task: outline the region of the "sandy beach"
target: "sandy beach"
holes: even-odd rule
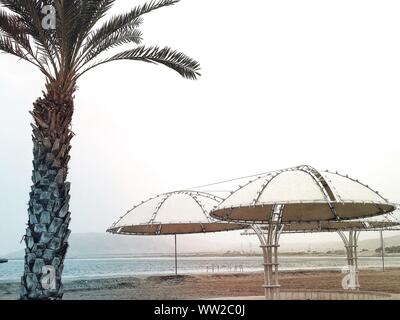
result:
[[[110,300],[167,299],[202,299],[224,297],[260,296],[264,294],[261,287],[264,276],[260,273],[240,273],[236,274],[212,274],[169,276],[153,276],[142,278],[134,277],[101,279],[65,281],[66,290],[64,300]],[[337,271],[298,271],[294,272],[281,272],[280,282],[282,290],[341,290],[341,280],[344,275]],[[362,291],[371,291],[391,293],[396,300],[400,295],[400,269],[387,269],[384,273],[379,270],[361,270],[359,277]],[[15,283],[0,283],[0,300],[9,300],[18,299],[19,285]]]

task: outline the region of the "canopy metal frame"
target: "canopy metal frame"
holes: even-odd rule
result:
[[[217,206],[223,199],[215,195],[205,192],[189,190],[180,190],[158,195],[140,203],[128,211],[115,222],[112,225],[107,231],[114,234],[127,235],[160,236],[174,235],[174,257],[175,275],[178,275],[178,262],[177,235],[190,234],[212,233],[238,230],[249,226],[246,225],[224,222],[214,219],[209,216],[209,209],[207,209],[204,200],[206,199],[214,201]],[[177,218],[175,221],[167,222],[160,222],[158,219],[161,210],[166,201],[177,195],[184,195],[190,198],[193,202],[194,207],[201,209],[197,221],[183,221]],[[125,217],[130,214],[136,214],[135,209],[158,198],[158,201],[152,209],[150,217],[140,223],[135,224],[129,223],[125,224],[121,223]]]
[[[215,201],[216,204],[222,202],[223,198],[206,192],[190,190],[177,190],[179,191],[174,191],[162,194],[159,194],[144,201],[141,201],[139,204],[135,205],[123,215],[119,217],[119,219],[113,223],[109,229],[110,230],[116,227],[121,220],[131,213],[137,208],[148,202],[158,198],[162,198],[161,199],[158,205],[155,209],[150,220],[146,222],[142,223],[143,225],[148,224],[157,224],[155,221],[158,213],[165,201],[169,198],[174,195],[186,195],[190,197],[195,201],[202,211],[206,221],[211,222],[211,219],[201,202],[198,199],[198,197],[204,197]]]
[[[249,219],[238,217],[232,218],[231,216],[234,210],[241,208],[251,210],[252,208],[282,204],[293,205],[320,204],[324,204],[328,206],[331,214],[331,219],[325,219],[326,221],[333,220],[352,220],[365,218],[380,215],[387,214],[395,210],[396,205],[390,202],[377,191],[373,189],[368,185],[361,182],[346,175],[326,170],[324,172],[346,178],[364,188],[366,188],[376,195],[380,199],[379,201],[365,200],[353,200],[343,199],[333,183],[324,177],[323,173],[309,165],[301,165],[299,166],[274,171],[260,175],[244,184],[239,186],[236,190],[231,192],[220,204],[216,209],[211,211],[211,216],[217,219],[239,223],[248,224],[256,223],[261,224],[266,224],[267,220],[261,220]],[[288,201],[289,200],[281,201],[259,202],[261,196],[271,182],[284,173],[296,171],[305,172],[316,183],[323,195],[323,199],[319,200],[306,200],[300,201],[296,200]],[[248,186],[259,179],[265,179],[260,188],[255,194],[253,199],[247,203],[243,203],[236,205],[224,204],[235,194],[242,189]],[[349,217],[343,216],[337,213],[337,206],[344,205],[362,205],[375,207],[376,212],[366,213]],[[283,221],[286,223],[292,223],[297,220],[287,220],[284,216]],[[311,219],[308,221],[319,221],[319,219]]]
[[[305,172],[307,174],[316,182],[325,196],[325,200],[333,202],[337,201],[342,202],[346,202],[341,199],[334,186],[329,183],[318,170],[313,167],[309,165],[299,165],[301,166],[292,167],[274,171],[260,175],[254,179],[249,180],[248,182],[243,185],[241,185],[234,191],[230,192],[230,195],[223,200],[227,200],[232,195],[243,188],[255,181],[262,178],[266,178],[266,180],[262,186],[252,204],[255,205],[262,192],[263,192],[270,182],[280,175],[286,172],[299,171]],[[337,172],[333,172],[325,169],[325,172],[337,175],[355,182],[368,189],[380,197],[385,202],[389,201],[381,195],[379,191],[373,189],[368,185],[361,182],[357,179],[352,178],[347,175],[341,174]]]

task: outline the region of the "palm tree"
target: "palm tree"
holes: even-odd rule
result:
[[[69,156],[73,134],[71,124],[74,108],[74,95],[77,89],[77,82],[80,77],[92,69],[106,63],[122,60],[141,61],[164,65],[174,70],[185,78],[195,79],[199,76],[200,64],[183,53],[167,48],[141,46],[142,35],[138,28],[142,22],[143,15],[157,9],[175,4],[180,0],[153,0],[146,4],[137,6],[127,13],[114,15],[108,19],[103,19],[116,2],[114,0],[0,0],[0,51],[13,55],[36,66],[46,78],[44,95],[34,102],[32,113],[33,164],[32,181],[28,211],[29,219],[26,230],[25,241],[26,245],[24,271],[21,281],[20,299],[59,299],[63,298],[62,272],[70,234],[69,225],[71,214],[69,210],[70,194],[70,184],[67,179]],[[110,50],[129,43],[136,46],[111,55]]]

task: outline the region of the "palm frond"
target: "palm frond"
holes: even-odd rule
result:
[[[174,5],[181,0],[153,0],[148,3],[142,4],[144,5],[137,6],[127,13],[117,15],[111,18],[106,22],[99,28],[95,30],[90,33],[83,49],[83,53],[87,51],[98,43],[102,41],[106,38],[123,29],[131,29],[136,28],[141,20],[138,20],[139,17],[154,10],[164,7]]]
[[[70,88],[75,85],[76,81],[81,75],[98,66],[108,62],[123,60],[136,60],[164,65],[176,71],[185,78],[196,79],[199,75],[200,68],[199,63],[182,53],[169,48],[149,47],[140,46],[100,60],[100,55],[119,46],[129,44],[139,45],[142,39],[142,35],[138,28],[143,21],[141,16],[159,8],[176,4],[180,0],[151,0],[144,4],[136,6],[129,12],[113,16],[101,25],[97,27],[117,0],[0,0],[0,50],[14,55],[38,66],[50,81],[57,80],[57,88]],[[56,9],[56,30],[45,30],[42,25],[43,14],[41,10],[46,4],[53,4]]]
[[[183,53],[179,52],[168,47],[161,48],[157,47],[147,47],[141,46],[134,49],[125,51],[98,62],[89,67],[81,73],[81,75],[98,66],[109,62],[121,60],[134,60],[165,65],[179,73],[184,78],[195,80],[200,74],[200,67],[199,63]]]
[[[42,27],[42,18],[40,15],[41,9],[45,3],[45,1],[39,0],[0,0],[0,5],[1,5],[11,11],[19,22],[24,26],[26,35],[32,37],[36,47],[36,51],[42,55],[39,59],[41,60],[45,59],[51,62],[54,71],[57,69],[56,60],[60,60],[58,53],[57,46],[52,35],[46,32]]]
[[[17,16],[8,14],[4,10],[0,8],[0,31],[9,38],[13,39],[29,53],[33,55],[33,52],[29,40],[26,29]]]
[[[103,18],[110,9],[111,9],[115,2],[115,0],[82,0],[81,9],[81,21],[80,25],[81,37],[86,37],[91,29],[95,26],[97,22]]]
[[[114,4],[116,0],[82,0],[81,5],[80,20],[76,27],[77,28],[74,33],[78,33],[74,55],[74,59],[77,56],[82,46],[82,44],[87,37],[89,33],[92,29],[106,14],[110,10]]]
[[[136,44],[140,44],[142,40],[142,33],[136,29],[131,30],[125,30],[114,34],[105,39],[86,54],[83,64],[84,65],[91,61],[102,53],[108,50],[116,47],[121,45],[133,43]]]
[[[62,60],[62,65],[61,67],[63,71],[69,71],[73,57],[73,54],[75,49],[75,45],[79,32],[78,28],[80,16],[81,2],[80,0],[70,0],[66,1],[60,0],[55,0],[54,3],[57,14],[56,28],[55,30],[56,42],[60,48]]]
[[[14,41],[9,38],[4,36],[0,36],[0,51],[13,55],[19,58],[34,64],[33,60],[31,60],[24,49]]]

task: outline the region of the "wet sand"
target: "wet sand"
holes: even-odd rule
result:
[[[263,296],[263,290],[261,286],[263,282],[263,273],[214,274],[199,275],[163,276],[152,276],[144,278],[130,277],[123,278],[101,279],[67,281],[65,285],[66,290],[64,300],[111,300],[118,299],[122,300],[173,299],[201,299],[221,297]],[[298,271],[294,272],[281,272],[280,277],[281,290],[342,290],[341,281],[343,274],[337,271]],[[359,278],[362,290],[393,293],[395,298],[400,297],[400,269],[389,269],[384,272],[377,270],[361,270]],[[0,300],[17,299],[19,288],[18,283],[0,283]]]

